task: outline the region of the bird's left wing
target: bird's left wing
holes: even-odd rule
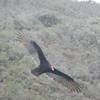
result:
[[[32,45],[30,41],[32,41],[25,35],[27,34],[20,32],[22,33],[18,32],[20,33],[17,33],[17,40],[21,42],[22,44],[23,42],[23,44],[27,49],[31,55],[33,55],[35,51],[35,49]]]

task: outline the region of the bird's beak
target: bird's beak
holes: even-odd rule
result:
[[[55,70],[54,66],[51,66],[51,70],[54,71]]]

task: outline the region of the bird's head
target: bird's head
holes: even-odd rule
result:
[[[52,65],[51,64],[50,68],[53,72],[55,69],[56,68]]]

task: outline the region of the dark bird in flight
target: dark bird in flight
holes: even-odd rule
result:
[[[21,41],[22,43],[23,41],[23,43],[27,48],[30,54],[33,54],[34,52],[33,48],[34,49],[35,48],[37,52],[40,62],[40,63],[39,67],[35,68],[36,69],[31,70],[31,73],[36,76],[38,76],[44,73],[45,73],[49,76],[51,77],[56,81],[60,83],[64,86],[71,90],[72,91],[81,92],[81,88],[79,84],[72,78],[68,75],[62,72],[57,69],[52,65],[51,65],[45,56],[43,52],[39,46],[35,41],[31,40],[27,40],[24,36],[25,35],[21,33],[19,36],[21,37],[19,37]]]

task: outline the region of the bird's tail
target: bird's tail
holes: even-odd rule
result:
[[[32,69],[31,72],[33,75],[38,76],[44,73],[40,70],[39,66],[38,68]]]

